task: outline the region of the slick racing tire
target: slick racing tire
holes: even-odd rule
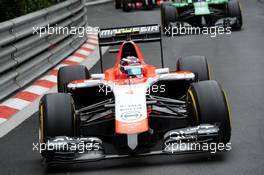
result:
[[[124,12],[128,12],[131,11],[131,7],[129,6],[130,0],[122,0],[122,9]]]
[[[71,95],[63,93],[55,93],[51,94],[47,94],[43,96],[40,102],[39,107],[39,137],[40,143],[46,143],[49,138],[53,138],[57,136],[64,136],[73,137],[76,135],[77,121],[75,116],[74,103],[72,98]],[[46,150],[41,153],[43,157],[48,158],[52,158],[52,154],[51,152]]]
[[[163,26],[164,26],[164,11],[165,7],[170,5],[172,3],[170,2],[163,2],[160,6],[161,19],[161,23],[163,31],[164,33],[165,31],[165,30]]]
[[[188,57],[183,57],[178,60],[177,65],[177,71],[189,71],[194,73],[196,77],[196,81],[202,81],[209,80],[211,79],[210,74],[210,70],[209,65],[206,58],[203,56],[186,56]]]
[[[144,3],[145,9],[150,10],[152,10],[154,8],[155,4],[155,1],[157,0],[145,0],[143,1]]]
[[[189,106],[187,107],[190,118],[193,120],[192,124],[211,124],[219,126],[220,132],[220,136],[218,142],[225,143],[229,142],[231,135],[231,130],[230,115],[229,108],[227,100],[225,93],[217,82],[213,80],[208,80],[210,81],[205,81],[193,83],[188,91],[187,100]]]
[[[240,5],[238,1],[239,0],[230,0],[228,3],[227,9],[228,13],[228,16],[231,17],[235,17],[239,20],[237,22],[233,27],[232,25],[232,29],[239,30],[241,29],[243,24],[243,20],[241,10]]]
[[[116,9],[120,9],[121,7],[121,1],[123,0],[115,0],[115,7]]]
[[[67,88],[65,88],[67,84],[68,83],[75,80],[89,79],[90,77],[89,71],[88,70],[85,66],[81,65],[75,65],[73,66],[66,66],[59,69],[58,74],[57,83],[58,81],[58,92],[62,93],[66,93],[67,92]]]
[[[165,5],[163,13],[162,17],[163,16],[162,22],[163,20],[163,29],[164,33],[166,31],[165,28],[167,28],[167,30],[170,26],[170,23],[175,22],[177,21],[178,15],[177,9],[175,7],[168,5],[167,6]],[[167,35],[169,35],[168,33]]]

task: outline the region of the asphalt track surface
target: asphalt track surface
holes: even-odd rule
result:
[[[173,38],[164,37],[163,40],[165,60],[165,65],[171,68],[175,68],[176,61],[180,56],[193,55],[204,55],[207,57],[212,69],[212,77],[222,85],[228,94],[232,112],[232,150],[229,152],[218,154],[171,156],[162,156],[103,161],[78,165],[60,167],[49,170],[42,166],[40,162],[41,158],[38,152],[32,152],[32,142],[37,142],[38,138],[38,117],[36,113],[22,124],[0,140],[0,174],[4,175],[9,174],[18,174],[22,175],[41,174],[106,174],[110,175],[127,174],[155,175],[162,174],[179,174],[183,175],[194,174],[208,175],[239,174],[245,174],[262,175],[264,172],[264,154],[263,150],[264,140],[264,122],[263,118],[264,108],[264,68],[264,39],[263,35],[264,31],[264,6],[263,1],[253,0],[241,0],[244,19],[244,26],[242,31],[232,33],[230,36],[219,36],[215,38],[200,35],[188,36],[184,36]],[[130,13],[124,13],[120,10],[115,10],[113,4],[105,4],[103,5],[89,7],[88,12],[89,20],[91,25],[103,27],[126,25],[133,25],[149,23],[160,23],[159,9],[148,11],[136,10]],[[160,65],[158,45],[151,44],[142,46],[147,62],[156,65]],[[115,55],[106,53],[104,61],[107,68],[114,63]],[[92,72],[100,72],[98,63],[92,70]]]

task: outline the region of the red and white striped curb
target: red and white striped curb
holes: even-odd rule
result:
[[[8,120],[14,115],[29,105],[38,98],[57,85],[57,76],[58,70],[60,67],[72,65],[77,65],[81,63],[83,61],[88,58],[92,51],[96,49],[98,45],[98,40],[97,33],[93,33],[88,35],[88,38],[86,42],[82,45],[80,49],[75,52],[69,57],[60,64],[48,72],[46,75],[34,82],[28,87],[0,104],[0,124]]]

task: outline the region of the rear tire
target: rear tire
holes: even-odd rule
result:
[[[116,9],[120,9],[121,7],[121,0],[115,0],[115,7]]]
[[[155,4],[153,1],[154,0],[144,0],[144,5],[147,10],[152,10],[154,8]],[[145,1],[149,2],[148,3],[147,5]]]
[[[237,0],[232,0],[228,2],[227,10],[228,12],[228,16],[231,17],[235,17],[239,20],[238,21],[234,26],[231,27],[236,30],[240,30],[241,29],[243,24],[243,20],[241,11],[239,3]]]
[[[90,77],[89,71],[88,70],[85,66],[81,65],[76,65],[74,66],[66,66],[59,69],[58,74],[57,83],[58,81],[58,92],[62,93],[66,93],[67,91],[67,89],[65,87],[67,84],[68,83],[75,80],[89,79]]]
[[[63,136],[74,137],[77,133],[77,121],[75,117],[75,113],[73,100],[71,96],[71,95],[63,93],[56,93],[52,94],[48,94],[44,95],[40,101],[39,110],[39,116],[40,126],[39,133],[40,133],[39,137],[40,143],[45,143],[47,142],[49,138],[53,138],[57,136]],[[44,151],[41,153],[43,157],[48,158],[52,158],[52,153],[47,151]]]
[[[197,76],[198,74],[198,80],[201,81],[209,80],[211,79],[210,75],[210,71],[209,66],[207,60],[204,56],[188,56],[186,57],[180,58],[177,63],[177,71],[189,71],[195,73]]]
[[[226,97],[224,92],[220,86],[216,81],[211,80],[209,81],[205,81],[192,84],[188,92],[187,100],[189,105],[188,110],[189,114],[193,121],[193,123],[204,124],[215,124],[219,126],[220,130],[220,136],[218,142],[225,143],[229,143],[231,136],[231,132],[230,113],[229,108]]]
[[[128,12],[131,11],[131,8],[128,4],[130,3],[129,0],[123,0],[122,3],[122,9],[124,12]]]

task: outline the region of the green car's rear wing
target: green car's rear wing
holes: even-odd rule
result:
[[[158,42],[160,42],[161,52],[161,57],[162,67],[164,67],[163,54],[162,44],[161,33],[161,29],[160,25],[156,24],[151,24],[149,25],[144,25],[130,26],[122,27],[110,28],[106,28],[100,29],[100,32],[98,32],[99,48],[100,55],[101,71],[103,72],[102,56],[102,52],[101,48],[103,47],[117,45],[121,45],[123,42],[128,41],[132,41],[136,43]]]

